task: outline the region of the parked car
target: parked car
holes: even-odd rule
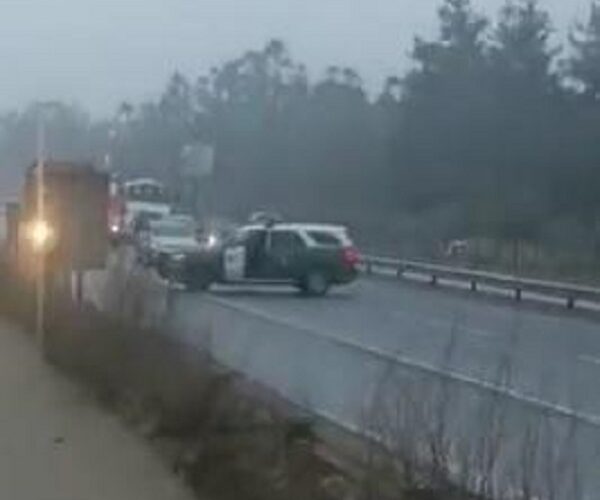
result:
[[[229,239],[216,244],[203,246],[200,252],[179,256],[178,277],[190,290],[205,290],[214,283],[292,285],[308,295],[319,296],[325,295],[331,286],[348,284],[355,280],[358,274],[359,255],[352,242],[345,227],[325,224],[269,223],[243,226]]]
[[[180,256],[198,252],[201,247],[197,237],[195,220],[191,217],[184,215],[173,215],[149,221],[147,229],[141,231],[138,237],[138,260],[146,266],[155,266],[161,276],[166,277],[169,273],[173,256]]]

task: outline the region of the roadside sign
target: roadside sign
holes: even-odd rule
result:
[[[197,178],[203,177],[211,175],[214,169],[214,162],[215,154],[213,145],[202,143],[188,144],[183,148],[182,157],[184,164],[184,172],[186,176]]]

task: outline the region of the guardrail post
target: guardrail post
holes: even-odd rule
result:
[[[405,271],[403,266],[399,266],[396,273],[397,278],[402,278],[404,274],[404,270]]]
[[[359,269],[367,275],[382,274],[390,277],[392,272],[397,279],[407,278],[409,279],[416,278],[421,282],[434,286],[442,284],[440,280],[449,280],[449,285],[456,280],[461,282],[461,287],[474,293],[479,291],[487,286],[500,289],[505,293],[509,294],[513,291],[515,301],[520,302],[524,300],[523,293],[529,291],[564,300],[567,309],[573,309],[582,305],[577,302],[581,298],[588,299],[596,303],[600,303],[600,287],[593,287],[522,278],[494,273],[490,273],[421,262],[395,259],[373,256],[364,256]]]

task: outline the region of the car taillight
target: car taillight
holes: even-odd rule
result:
[[[349,267],[354,267],[359,264],[360,260],[360,255],[357,249],[352,247],[348,247],[343,249],[343,260],[345,264]]]

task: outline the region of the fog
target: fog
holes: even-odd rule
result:
[[[0,196],[16,195],[26,167],[36,154],[36,122],[45,114],[47,156],[106,165],[125,178],[149,175],[165,182],[180,208],[201,218],[214,213],[239,221],[257,209],[273,209],[294,220],[323,220],[353,226],[359,243],[412,258],[437,258],[447,241],[485,239],[497,242],[477,261],[514,270],[523,264],[515,249],[525,245],[540,266],[551,270],[564,260],[571,276],[600,270],[600,172],[600,143],[596,137],[600,118],[600,59],[594,49],[600,36],[600,22],[593,22],[560,51],[553,50],[578,16],[587,22],[588,1],[532,4],[522,1],[498,13],[503,0],[448,1],[438,17],[440,1],[353,3],[339,0],[277,3],[265,0],[240,7],[231,0],[217,2],[178,0],[167,3],[63,2],[6,6],[0,29],[6,43],[0,44],[11,69],[1,82],[0,109],[19,107],[20,113],[2,113],[3,132],[0,136]],[[209,179],[190,178],[190,146],[214,147],[214,169]],[[26,104],[42,98],[63,101],[45,112]]]
[[[354,480],[319,461],[314,468],[305,453],[324,444],[312,428],[310,411],[369,437],[365,464],[353,460],[369,499],[391,487],[404,497],[501,499],[511,497],[569,500],[598,497],[600,340],[596,334],[600,295],[600,0],[360,0],[1,0],[0,55],[5,70],[0,81],[0,312],[15,309],[20,322],[30,309],[28,291],[7,268],[23,269],[49,297],[37,292],[36,340],[49,359],[93,382],[164,447],[168,434],[187,446],[169,449],[181,478],[217,494],[222,463],[244,476],[226,475],[241,500],[245,484],[265,486],[269,498],[360,498],[338,481]],[[258,385],[300,407],[303,418],[290,421],[251,406],[250,394]],[[93,165],[113,180],[112,189],[88,200],[78,176],[63,175],[66,160],[77,168]],[[114,248],[85,279],[64,279],[108,233]],[[22,202],[22,224],[7,224],[7,252],[2,253],[2,205],[9,200]],[[247,466],[248,436],[260,428],[257,462],[268,456],[269,470],[254,477]],[[294,491],[283,481],[318,477],[318,486]],[[195,370],[193,353],[217,368],[218,378]],[[145,177],[163,188],[129,190],[127,181]],[[245,224],[258,213],[279,215],[263,226]],[[23,190],[27,169],[38,161],[38,178]],[[147,366],[166,367],[142,384]],[[287,446],[282,452],[263,441],[270,436]],[[182,226],[196,226],[203,237],[198,241]],[[71,282],[83,293],[53,287]],[[61,302],[72,295],[78,307]],[[37,322],[47,312],[47,325]]]
[[[195,75],[234,57],[251,47],[261,46],[269,39],[275,37],[285,40],[298,59],[305,62],[313,76],[320,76],[326,66],[333,63],[356,68],[364,78],[367,88],[375,91],[389,74],[402,73],[408,64],[407,54],[414,34],[430,35],[435,32],[437,0],[377,0],[370,2],[359,0],[259,0],[253,1],[222,0],[3,0],[0,21],[0,57],[6,70],[0,84],[0,109],[22,106],[33,100],[50,98],[78,102],[96,115],[108,116],[122,99],[137,102],[155,96],[175,68],[186,74]],[[585,0],[544,0],[541,5],[548,8],[562,36],[573,19],[584,16],[589,2]],[[501,4],[501,0],[477,0],[474,4],[493,15]]]

